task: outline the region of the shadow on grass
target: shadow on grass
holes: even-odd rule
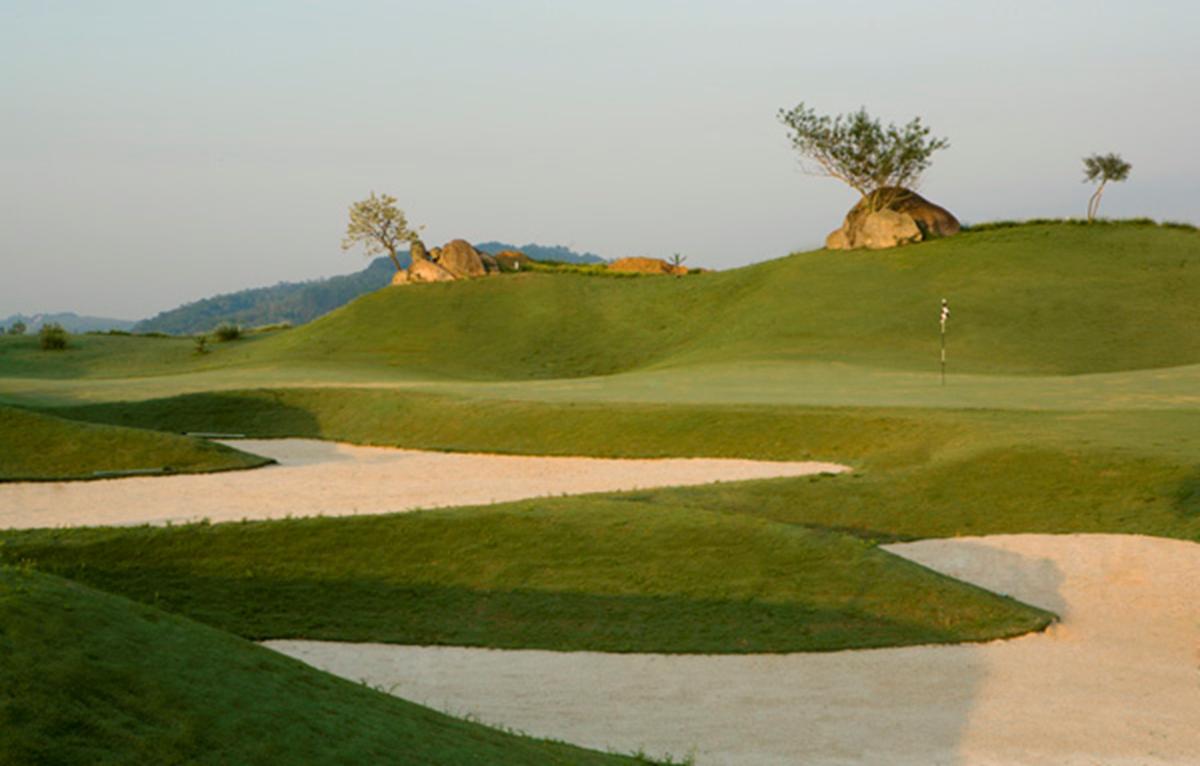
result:
[[[65,418],[105,424],[136,427],[160,431],[236,433],[253,437],[272,438],[321,436],[321,426],[316,416],[307,410],[284,401],[286,395],[280,391],[262,390],[249,392],[188,394],[169,398],[140,401],[104,403],[48,408],[43,411]]]
[[[1200,470],[1181,482],[1177,492],[1174,504],[1175,511],[1185,519],[1195,519],[1200,517]]]

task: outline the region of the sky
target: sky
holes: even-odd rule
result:
[[[1082,183],[1082,156],[1115,150],[1134,165],[1129,179],[1105,192],[1102,216],[1143,216],[1200,223],[1200,57],[1200,4],[1193,0],[978,2],[964,0],[800,2],[444,0],[433,2],[238,0],[234,2],[0,0],[0,315],[60,310],[135,320],[219,292],[356,271],[367,264],[362,252],[339,249],[349,204],[373,191],[393,194],[431,247],[454,238],[565,245],[607,257],[686,255],[689,265],[725,269],[818,247],[856,199],[840,182],[804,173],[776,113],[801,101],[829,115],[865,108],[886,123],[919,117],[951,146],[937,155],[919,190],[966,221],[1084,215],[1090,189]]]

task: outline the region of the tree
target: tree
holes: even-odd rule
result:
[[[44,350],[62,350],[66,348],[67,344],[67,334],[64,328],[59,323],[48,323],[41,326],[39,333],[39,339],[40,347]]]
[[[1093,221],[1096,215],[1105,186],[1109,182],[1120,182],[1126,180],[1132,167],[1130,163],[1126,162],[1116,152],[1105,155],[1096,154],[1083,158],[1085,174],[1084,183],[1099,183],[1088,204],[1087,219],[1089,223]]]
[[[362,243],[368,256],[386,253],[390,256],[397,270],[403,270],[397,254],[402,244],[419,242],[417,232],[409,228],[404,212],[396,206],[396,198],[385,194],[377,196],[372,192],[367,199],[353,203],[349,210],[349,221],[342,245],[342,250],[349,250],[357,244]]]
[[[676,252],[670,257],[669,262],[676,277],[681,277],[685,272],[683,265],[687,258],[688,257]]]
[[[8,335],[24,335],[27,330],[26,324],[22,321],[18,320],[11,325],[8,330]]]
[[[901,127],[891,124],[885,127],[862,108],[858,112],[833,117],[820,115],[802,102],[792,109],[779,111],[779,119],[789,130],[789,137],[793,146],[801,156],[816,165],[803,166],[806,172],[840,180],[858,192],[871,213],[886,208],[908,189],[913,189],[930,165],[933,153],[949,146],[947,139],[930,137],[930,128],[923,125],[918,117]]]

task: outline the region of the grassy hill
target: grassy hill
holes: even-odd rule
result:
[[[458,378],[519,379],[604,375],[651,366],[758,360],[839,362],[889,369],[927,369],[938,344],[938,304],[946,296],[952,305],[951,342],[956,371],[1032,375],[1093,373],[1200,363],[1200,334],[1191,331],[1200,323],[1200,236],[1192,231],[1136,225],[1089,227],[1050,224],[984,231],[892,251],[810,252],[732,271],[679,279],[601,280],[582,276],[527,274],[507,279],[378,291],[302,329],[262,343],[255,358],[276,363],[378,365]]]
[[[225,633],[121,598],[24,568],[0,567],[0,763],[96,766],[100,764],[406,764],[495,764],[499,766],[612,765],[646,762],[504,733],[446,716],[359,685],[344,681]]]
[[[943,296],[952,302],[949,342],[952,373],[1025,378],[1134,371],[1200,363],[1200,264],[1200,234],[1189,230],[1132,224],[1089,227],[1061,224],[1043,224],[977,232],[897,250],[804,253],[740,269],[685,278],[600,279],[576,274],[520,274],[497,279],[379,289],[305,326],[251,341],[217,346],[211,355],[195,356],[189,343],[164,339],[79,337],[60,358],[41,353],[31,338],[0,338],[0,377],[55,378],[137,377],[260,369],[261,377],[243,376],[239,385],[315,380],[328,370],[338,382],[421,381],[532,381],[694,368],[737,370],[759,365],[871,370],[883,374],[936,370],[938,350],[938,305]]]
[[[79,422],[8,407],[0,408],[0,475],[0,481],[92,478],[96,471],[161,470],[171,473],[189,473],[250,468],[270,463],[268,459],[238,451],[223,445],[169,433]]]
[[[225,321],[250,327],[281,323],[304,324],[364,294],[388,285],[396,270],[389,257],[375,258],[365,269],[355,273],[297,283],[283,282],[273,286],[248,289],[191,302],[136,323],[129,322],[117,329],[133,329],[136,333],[159,332],[174,334],[190,334],[207,332]],[[518,248],[534,259],[559,261],[569,263],[592,263],[603,261],[592,253],[578,253],[563,246],[545,246],[532,243]],[[489,253],[518,249],[506,243],[491,241],[478,245],[479,249]],[[410,255],[405,251],[399,254],[400,263],[407,268]]]

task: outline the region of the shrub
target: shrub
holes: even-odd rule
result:
[[[242,337],[242,329],[239,325],[232,323],[223,323],[213,331],[218,341],[223,342],[235,341]]]
[[[8,332],[9,335],[23,335],[26,333],[27,327],[25,323],[21,321],[18,321],[9,327]]]
[[[195,349],[195,354],[204,354],[209,353],[209,349],[207,347],[207,335],[201,334],[194,337]]]
[[[62,350],[66,348],[67,344],[67,334],[64,328],[60,324],[54,323],[49,323],[42,326],[39,332],[39,339],[40,345],[43,350]]]
[[[1193,232],[1200,231],[1197,226],[1189,223],[1176,221],[1165,221],[1160,224],[1162,228],[1174,229]]]

